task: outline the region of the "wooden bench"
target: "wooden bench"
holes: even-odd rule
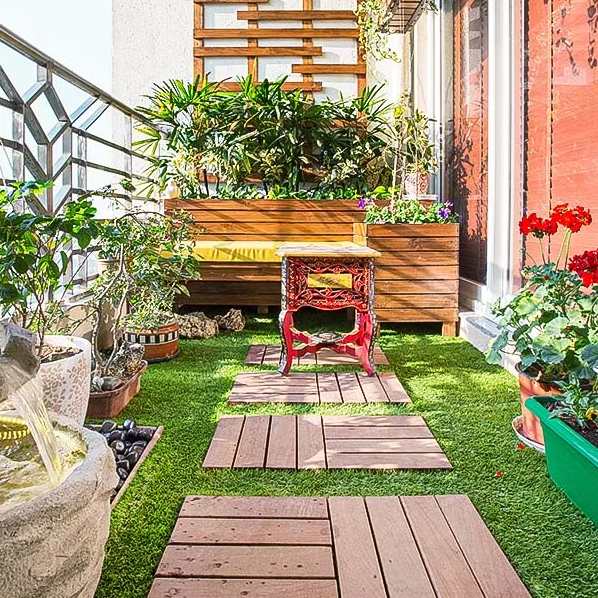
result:
[[[353,242],[353,223],[363,220],[363,211],[359,209],[355,201],[342,200],[199,200],[192,201],[167,200],[166,212],[181,208],[193,215],[198,226],[197,241],[220,241]],[[201,280],[193,281],[188,284],[190,297],[180,297],[180,302],[187,305],[215,305],[256,306],[264,309],[270,306],[280,306],[280,281],[281,269],[280,258],[272,262],[204,261],[201,265]]]
[[[382,256],[376,260],[376,298],[375,309],[379,322],[441,322],[444,336],[455,336],[458,316],[458,290],[459,284],[458,261],[458,225],[363,225],[364,213],[353,200],[167,200],[166,210],[183,209],[193,215],[197,223],[197,241],[226,241],[249,242],[263,241],[294,242],[354,242],[367,245],[382,252]],[[201,280],[188,282],[190,297],[180,296],[180,303],[187,305],[207,305],[256,306],[259,311],[266,311],[269,306],[280,306],[280,285],[281,263],[277,261],[204,261],[201,265]]]

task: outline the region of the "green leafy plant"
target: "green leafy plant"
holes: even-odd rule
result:
[[[364,222],[371,224],[400,224],[451,223],[458,222],[458,215],[453,212],[453,205],[451,201],[423,203],[413,198],[405,198],[399,199],[394,196],[393,188],[378,187],[372,193],[371,197],[363,197],[358,200],[358,206],[366,211]],[[384,200],[389,199],[388,203],[381,204],[376,200]]]
[[[172,80],[156,87],[148,99],[149,105],[139,108],[149,123],[140,129],[143,138],[135,143],[153,161],[148,175],[160,192],[172,178],[177,184],[184,199],[210,196],[209,176],[215,179],[215,195],[222,197],[283,197],[302,197],[304,191],[314,190],[313,196],[327,196],[334,193],[345,194],[347,190],[363,191],[368,185],[374,167],[389,170],[380,160],[384,152],[389,127],[387,115],[390,108],[381,97],[380,88],[366,89],[359,97],[318,103],[299,90],[285,91],[283,87],[286,79],[256,84],[250,76],[239,80],[240,92],[219,91],[218,85],[195,80],[192,85]]]
[[[598,263],[577,255],[569,261],[569,248],[572,235],[591,222],[591,213],[580,206],[573,208],[564,203],[554,208],[549,218],[545,219],[533,214],[523,217],[519,225],[522,234],[535,236],[540,243],[542,263],[525,267],[522,272],[526,282],[514,296],[498,302],[492,311],[498,316],[500,332],[491,345],[486,358],[491,363],[500,363],[504,354],[517,353],[520,357],[522,370],[533,376],[549,382],[574,379],[591,380],[596,377],[594,355],[598,353],[598,292],[596,288],[588,289],[595,282]],[[559,227],[566,228],[555,262],[549,259],[545,241],[557,233]]]
[[[565,383],[558,384],[563,394],[557,394],[549,395],[554,401],[550,417],[557,417],[564,420],[578,430],[588,430],[596,428],[596,419],[598,415],[598,394],[596,385],[590,385],[582,386],[580,380],[572,376],[569,381]]]
[[[83,262],[75,269],[70,258],[72,249],[87,249],[100,233],[100,225],[94,218],[97,213],[88,194],[65,204],[63,211],[55,215],[46,214],[42,212],[37,198],[51,186],[51,182],[32,181],[14,183],[0,190],[0,307],[2,316],[10,316],[22,326],[38,332],[40,352],[46,333],[55,329],[64,314],[62,304],[66,294],[73,289],[73,283],[80,274]]]

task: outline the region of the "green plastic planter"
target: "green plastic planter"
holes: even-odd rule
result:
[[[598,525],[598,448],[588,441],[566,424],[557,418],[551,418],[550,413],[545,406],[551,399],[540,397],[532,397],[526,401],[526,407],[540,419],[544,435],[548,473],[556,485],[563,490],[572,503],[580,509],[594,524]]]

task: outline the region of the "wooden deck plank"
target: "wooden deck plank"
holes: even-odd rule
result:
[[[336,559],[339,587],[342,598],[387,598],[374,544],[363,499],[355,497],[332,497],[328,500]]]
[[[317,379],[319,396],[321,403],[342,403],[342,398],[340,389],[338,385],[337,379],[335,374],[331,372],[324,373],[319,371],[316,375]]]
[[[425,426],[397,426],[393,427],[371,426],[331,426],[325,425],[324,429],[326,441],[333,439],[352,439],[359,438],[363,439],[370,438],[381,439],[433,438],[431,431]]]
[[[483,598],[483,594],[448,524],[434,496],[409,496],[401,498],[401,502],[436,593],[444,598]]]
[[[237,452],[234,463],[234,468],[260,468],[264,467],[266,455],[266,450],[269,431],[270,416],[257,415],[255,416],[246,416],[243,428],[237,449]]]
[[[297,465],[298,469],[326,469],[326,462],[322,422],[321,417],[316,415],[299,415],[297,418]]]
[[[279,598],[283,596],[287,598],[338,598],[337,582],[333,580],[300,580],[278,579],[239,579],[223,578],[219,579],[173,578],[156,578],[149,593],[148,598],[209,598]]]
[[[426,426],[425,422],[422,417],[418,416],[323,416],[323,422],[325,426],[359,426],[363,425],[370,426],[390,426],[394,427],[401,426]]]
[[[299,359],[295,359],[295,364],[299,363],[302,365],[310,364],[325,365],[354,365],[359,366],[359,359],[346,354],[340,354],[336,353],[330,349],[325,348],[314,354],[308,354]],[[253,345],[249,350],[245,360],[245,365],[278,365],[280,357],[281,349],[281,345]],[[380,347],[377,343],[374,348],[374,361],[376,365],[389,365],[388,359]],[[258,351],[252,354],[252,347],[264,347],[261,357]]]
[[[371,527],[379,556],[387,590],[388,598],[437,598],[435,594],[401,505],[397,497],[367,497],[366,501]]]
[[[224,517],[263,518],[267,517],[280,518],[328,519],[328,512],[326,499],[322,498],[302,497],[249,497],[227,496],[191,496],[186,497],[180,512],[180,517]]]
[[[270,433],[266,463],[266,468],[279,469],[297,469],[297,429],[295,416],[272,416],[270,428]]]
[[[405,403],[410,403],[411,399],[396,376],[389,372],[379,372],[377,376],[390,401],[394,403],[400,402]]]
[[[467,496],[460,495],[438,496],[437,501],[462,551],[486,597],[493,598],[530,598],[529,592],[517,575],[503,552],[484,523],[476,509]]]
[[[378,376],[369,376],[364,372],[360,372],[356,375],[365,398],[368,403],[389,403],[389,399],[381,384]]]
[[[185,498],[177,524],[159,565],[149,598],[281,598],[448,598],[531,598],[467,496],[459,496],[351,497],[314,498],[192,496]]]
[[[326,449],[328,455],[335,453],[426,453],[443,452],[435,439],[371,439],[355,438],[353,439],[326,439]]]
[[[267,346],[261,344],[259,345],[252,345],[249,349],[244,363],[247,365],[262,365],[264,358],[265,351]]]
[[[333,579],[335,575],[331,548],[327,546],[236,546],[168,545],[157,570],[157,577],[220,577],[310,579]]]
[[[228,438],[224,446],[224,455],[220,461],[218,451],[209,449],[210,460],[206,458],[209,467],[261,468],[286,469],[452,469],[451,464],[426,426],[398,425],[406,420],[407,425],[414,422],[413,416],[353,416],[283,415],[279,416],[229,416],[226,420],[233,431],[233,438]],[[241,421],[245,418],[239,438],[240,425],[230,425],[231,418]],[[222,445],[224,441],[221,434],[214,441]],[[395,425],[377,425],[379,419]],[[236,456],[232,450],[236,445]]]
[[[177,521],[169,542],[171,544],[185,544],[189,545],[200,544],[228,544],[255,545],[265,544],[274,545],[331,545],[330,527],[328,521],[321,519],[269,519],[181,517]]]
[[[243,392],[237,392],[231,393],[228,402],[232,404],[253,403],[285,403],[294,404],[296,403],[319,404],[319,395],[317,391],[306,393],[301,393],[295,394],[275,392],[271,394],[262,394],[259,388],[257,388],[251,392],[247,389]]]
[[[235,416],[223,416],[218,423],[213,438],[203,462],[203,468],[222,467],[232,467],[235,457],[238,443],[241,433],[243,425],[243,419]]]
[[[377,469],[381,470],[388,469],[453,469],[445,454],[439,453],[381,453],[331,453],[327,455],[328,465],[328,469]]]
[[[341,372],[336,374],[344,403],[365,403],[366,401],[364,394],[357,380],[355,372]]]

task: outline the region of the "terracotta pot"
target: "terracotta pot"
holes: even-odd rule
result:
[[[406,195],[410,195],[414,196],[423,195],[427,193],[429,182],[429,174],[417,172],[418,173],[410,173],[405,175],[404,185]]]
[[[41,364],[39,373],[44,389],[44,402],[49,410],[55,413],[72,419],[79,425],[83,424],[87,408],[90,391],[91,359],[91,344],[83,338],[71,336],[51,335],[45,337],[44,344],[55,347],[76,348],[80,350],[77,354],[66,358]]]
[[[124,339],[129,342],[138,343],[145,347],[144,359],[149,363],[154,363],[168,360],[174,358],[179,352],[179,326],[175,321],[166,325],[160,327],[156,330],[135,332],[125,331],[124,335]]]
[[[112,418],[117,416],[133,398],[137,395],[140,390],[140,380],[143,373],[147,368],[147,362],[143,360],[141,369],[122,386],[112,391],[94,392],[90,393],[87,415],[88,418]]]
[[[516,368],[519,375],[519,383],[521,396],[522,428],[523,435],[537,444],[544,445],[544,438],[542,428],[540,421],[525,405],[526,400],[532,396],[543,396],[551,394],[561,394],[560,389],[546,382],[533,378],[521,370],[520,364],[516,364]]]

